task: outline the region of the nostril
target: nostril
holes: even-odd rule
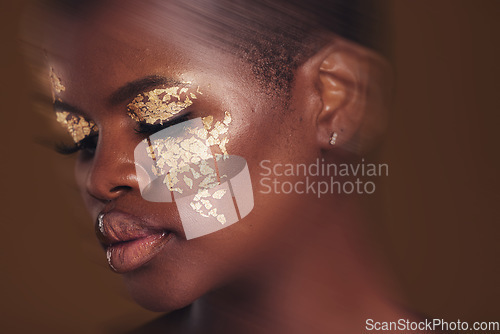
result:
[[[132,190],[132,188],[131,186],[121,185],[120,186],[112,187],[114,188],[110,189],[110,193],[114,193],[114,194],[123,192],[127,192],[131,190]]]

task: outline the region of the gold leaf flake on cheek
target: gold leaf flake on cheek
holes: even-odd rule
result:
[[[96,125],[93,121],[87,121],[84,117],[77,115],[72,114],[68,112],[64,112],[58,111],[56,114],[56,120],[64,127],[65,127],[75,143],[79,142],[91,134],[99,131]]]
[[[207,116],[202,119],[203,124],[205,129],[208,130],[211,128],[211,125],[213,121],[213,116]]]
[[[225,189],[222,189],[217,191],[211,196],[216,199],[220,199],[225,195],[226,191]]]
[[[165,137],[152,141],[147,153],[151,157],[155,156],[155,166],[152,172],[158,176],[165,176],[163,182],[170,190],[177,194],[195,191],[195,195],[190,203],[190,207],[201,216],[207,218],[212,217],[222,224],[226,223],[226,218],[224,214],[216,204],[226,196],[226,190],[221,189],[210,194],[210,190],[222,184],[225,175],[218,175],[216,157],[224,158],[228,156],[226,145],[229,141],[228,134],[229,126],[232,121],[230,112],[225,112],[224,119],[215,121],[213,115],[201,118],[202,127],[185,127],[183,136],[173,137]],[[223,152],[222,156],[217,151]]]
[[[145,122],[149,124],[162,124],[169,119],[193,104],[193,100],[197,99],[197,95],[189,91],[189,89],[185,87],[171,87],[167,88],[161,88],[152,90],[138,95],[132,102],[127,105],[128,115],[134,120],[138,122]]]
[[[226,145],[229,141],[227,135],[229,128],[230,123],[232,122],[232,118],[230,113],[226,111],[223,121],[217,121],[214,125],[213,120],[214,122],[213,116],[208,116],[203,118],[202,120],[204,127],[208,134],[207,139],[207,146],[217,146],[224,156],[228,156]]]

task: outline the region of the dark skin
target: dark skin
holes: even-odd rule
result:
[[[157,256],[136,270],[122,274],[125,284],[135,300],[147,309],[170,312],[194,304],[164,323],[173,325],[178,332],[306,333],[360,332],[366,319],[395,319],[412,317],[390,302],[393,294],[369,245],[359,232],[368,221],[360,211],[360,199],[355,196],[327,196],[320,198],[305,195],[261,194],[259,163],[263,160],[284,163],[312,163],[318,158],[338,162],[366,151],[382,130],[386,93],[379,88],[385,77],[386,65],[377,55],[368,50],[329,33],[324,33],[325,45],[296,71],[294,84],[286,107],[280,97],[266,93],[245,61],[202,41],[207,27],[198,27],[183,10],[175,8],[161,13],[161,22],[155,22],[151,9],[146,5],[138,8],[128,3],[121,2],[112,12],[106,6],[83,20],[67,20],[61,16],[57,18],[59,33],[47,45],[51,65],[66,89],[55,96],[98,125],[99,135],[94,152],[84,151],[79,153],[76,165],[76,179],[92,220],[103,210],[120,210],[142,218],[173,233],[173,237]],[[177,210],[174,203],[152,203],[142,199],[136,179],[133,150],[147,135],[137,133],[138,124],[126,114],[126,106],[136,95],[112,101],[111,97],[125,85],[149,76],[159,76],[189,83],[203,93],[190,109],[193,118],[211,115],[220,120],[228,110],[234,119],[229,129],[228,151],[247,159],[253,183],[255,203],[253,211],[242,221],[214,233],[187,241],[184,236]],[[126,13],[135,13],[140,17],[153,17],[150,25],[141,25]],[[341,133],[334,150],[328,142],[333,130]],[[366,104],[371,106],[371,113],[366,114]],[[372,93],[369,98],[365,93],[367,88]]]

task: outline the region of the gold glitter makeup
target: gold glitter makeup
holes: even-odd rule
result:
[[[155,139],[155,135],[151,136],[147,152],[148,156],[155,161],[152,171],[154,175],[164,177],[163,183],[173,192],[175,197],[185,196],[185,192],[195,194],[190,204],[191,208],[203,217],[215,217],[222,225],[227,221],[223,212],[218,212],[217,208],[213,201],[222,199],[226,194],[226,190],[218,190],[210,195],[210,190],[220,185],[225,175],[219,175],[217,168],[217,160],[228,156],[226,145],[229,141],[227,137],[228,127],[232,120],[230,113],[226,112],[222,121],[214,121],[213,115],[201,118],[200,127],[185,127],[181,136],[165,136]],[[215,153],[218,147],[222,154]]]
[[[214,217],[221,225],[227,222],[224,212],[224,205],[216,204],[228,196],[226,189],[214,189],[222,184],[224,175],[220,175],[216,165],[219,159],[228,157],[226,146],[229,141],[227,136],[228,127],[232,120],[229,113],[225,112],[223,119],[215,121],[213,116],[206,117],[181,123],[182,131],[172,128],[163,130],[147,138],[143,145],[147,144],[147,156],[154,161],[150,171],[154,176],[163,178],[163,182],[176,200],[185,201],[185,198],[191,198],[188,206],[203,217]],[[193,100],[202,94],[199,85],[194,93],[190,88],[182,87],[159,88],[139,94],[132,102],[127,105],[128,114],[133,120],[150,124],[163,124],[173,117],[193,104]]]
[[[229,142],[228,135],[228,127],[232,122],[231,114],[226,112],[221,120],[210,116],[192,119],[171,126],[153,134],[139,143],[134,150],[134,156],[140,192],[145,200],[153,202],[175,202],[187,240],[203,236],[231,225],[242,219],[252,211],[254,205],[251,180],[247,164],[243,157],[228,155],[224,145]]]
[[[136,121],[141,122],[145,122],[149,124],[162,124],[172,117],[193,104],[193,100],[197,99],[196,94],[187,91],[190,89],[183,87],[169,87],[156,89],[140,94],[130,103],[127,106],[129,116]]]
[[[57,111],[56,114],[56,119],[60,124],[66,128],[75,143],[78,143],[86,137],[99,131],[96,125],[93,121],[87,121],[84,117],[67,112]]]
[[[218,147],[225,157],[228,155],[226,148],[226,144],[230,141],[226,136],[221,136],[227,133],[228,127],[232,120],[231,116],[229,112],[225,112],[225,116],[222,122],[218,121],[212,126],[213,121],[213,117],[210,116],[203,118],[203,122],[204,126],[208,133],[207,142],[207,146],[218,146]]]
[[[52,86],[52,88],[56,93],[60,93],[63,91],[65,91],[65,87],[62,83],[60,79],[55,73],[53,68],[51,66],[50,71],[50,78]]]

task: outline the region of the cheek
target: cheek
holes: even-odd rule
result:
[[[75,179],[77,186],[82,193],[84,190],[88,173],[89,167],[90,169],[90,164],[88,163],[84,163],[81,161],[81,157],[79,156],[76,163],[75,164],[74,171]]]
[[[92,166],[91,160],[87,160],[82,158],[81,153],[78,153],[79,155],[75,164],[74,171],[76,184],[81,196],[84,201],[85,206],[89,213],[93,216],[97,216],[97,210],[92,208],[95,206],[93,205],[95,200],[89,194],[87,190],[87,183],[89,172]]]
[[[242,236],[245,240],[239,247],[243,249],[248,246],[249,251],[243,255],[253,254],[258,258],[254,249],[274,249],[283,240],[288,238],[287,234],[292,229],[291,222],[296,222],[297,215],[301,215],[304,210],[305,204],[302,197],[294,194],[278,194],[269,188],[274,175],[268,175],[262,165],[271,166],[278,163],[283,164],[290,163],[294,164],[314,161],[319,153],[313,149],[314,132],[297,113],[280,109],[272,109],[259,112],[235,113],[234,123],[230,130],[230,139],[228,150],[230,154],[242,156],[247,161],[252,184],[254,200],[254,208],[250,214],[234,227],[233,231],[237,231],[237,236]],[[263,256],[268,256],[272,251],[260,253]],[[297,225],[292,228],[298,230]]]
[[[266,165],[307,163],[313,161],[320,156],[320,152],[315,145],[315,132],[308,121],[295,111],[273,110],[264,111],[260,114],[254,113],[247,119],[235,118],[234,126],[230,128],[230,141],[228,145],[228,153],[242,156],[247,160],[254,187],[255,196],[259,195],[260,180],[267,171],[262,168],[262,163]]]
[[[278,241],[293,229],[298,230],[300,226],[291,226],[292,222],[298,222],[307,208],[306,200],[303,195],[293,193],[289,194],[275,193],[272,181],[277,177],[272,170],[262,168],[264,166],[271,167],[277,164],[303,164],[308,165],[321,156],[321,152],[316,142],[315,122],[311,115],[307,113],[302,100],[300,104],[291,102],[289,108],[275,107],[237,114],[234,118],[234,126],[231,130],[230,153],[240,155],[247,160],[251,177],[255,204],[254,209],[246,221],[246,225],[252,226],[250,233],[260,235],[262,239]],[[280,181],[302,181],[285,178]],[[303,217],[302,221],[306,221],[308,217]],[[282,167],[279,172],[284,172]]]

